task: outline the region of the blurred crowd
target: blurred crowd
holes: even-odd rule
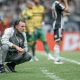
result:
[[[15,19],[19,18],[19,15],[21,12],[26,6],[27,0],[0,0],[0,28],[2,26],[7,27],[11,25],[9,24],[12,24],[14,20]],[[79,6],[80,0],[69,0],[70,2],[69,1],[71,14],[70,16],[65,18],[66,23],[65,27],[65,31],[80,31],[80,25],[79,27],[80,23],[80,4]],[[54,19],[52,17],[51,9],[52,3],[56,0],[41,0],[41,4],[45,7],[46,11],[45,13],[45,17],[44,21],[45,21],[47,27],[44,27],[44,29],[50,32],[51,32],[52,28],[51,30],[52,26],[52,23]],[[0,30],[3,30],[2,27]]]

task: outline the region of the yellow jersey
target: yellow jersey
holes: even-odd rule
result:
[[[36,6],[37,5],[33,6],[33,13],[34,25],[36,28],[41,28],[42,24],[42,22],[44,11],[44,7],[42,5]]]
[[[21,14],[22,18],[26,18],[27,20],[26,21],[26,25],[25,32],[34,32],[35,30],[34,24],[33,21],[33,9],[31,9],[27,8],[23,10]]]

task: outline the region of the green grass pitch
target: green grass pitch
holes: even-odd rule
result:
[[[53,61],[49,61],[45,55],[43,54],[45,53],[39,53],[38,51],[37,55],[39,59],[39,61],[37,62],[27,62],[16,66],[16,69],[17,73],[4,73],[0,74],[0,80],[80,80],[80,65],[76,63],[67,61],[65,60],[63,60],[64,63],[60,65],[61,64],[54,64],[54,63]],[[66,58],[67,60],[67,58],[71,60],[73,60],[79,62],[80,62],[80,52],[63,52],[61,55],[61,56]]]

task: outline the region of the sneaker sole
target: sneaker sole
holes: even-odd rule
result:
[[[5,69],[7,69],[8,72],[12,72],[7,65],[4,65]]]
[[[54,62],[54,64],[63,64],[63,62]]]

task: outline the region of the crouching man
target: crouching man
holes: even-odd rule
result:
[[[0,51],[0,73],[1,73],[5,72],[5,67],[11,72],[15,72],[15,66],[22,63],[30,60],[31,58],[31,57],[27,49],[26,34],[24,32],[25,26],[25,22],[21,20],[16,20],[13,27],[8,28],[5,30],[1,40],[2,46],[1,44]],[[5,66],[4,68],[4,63],[7,62]]]

